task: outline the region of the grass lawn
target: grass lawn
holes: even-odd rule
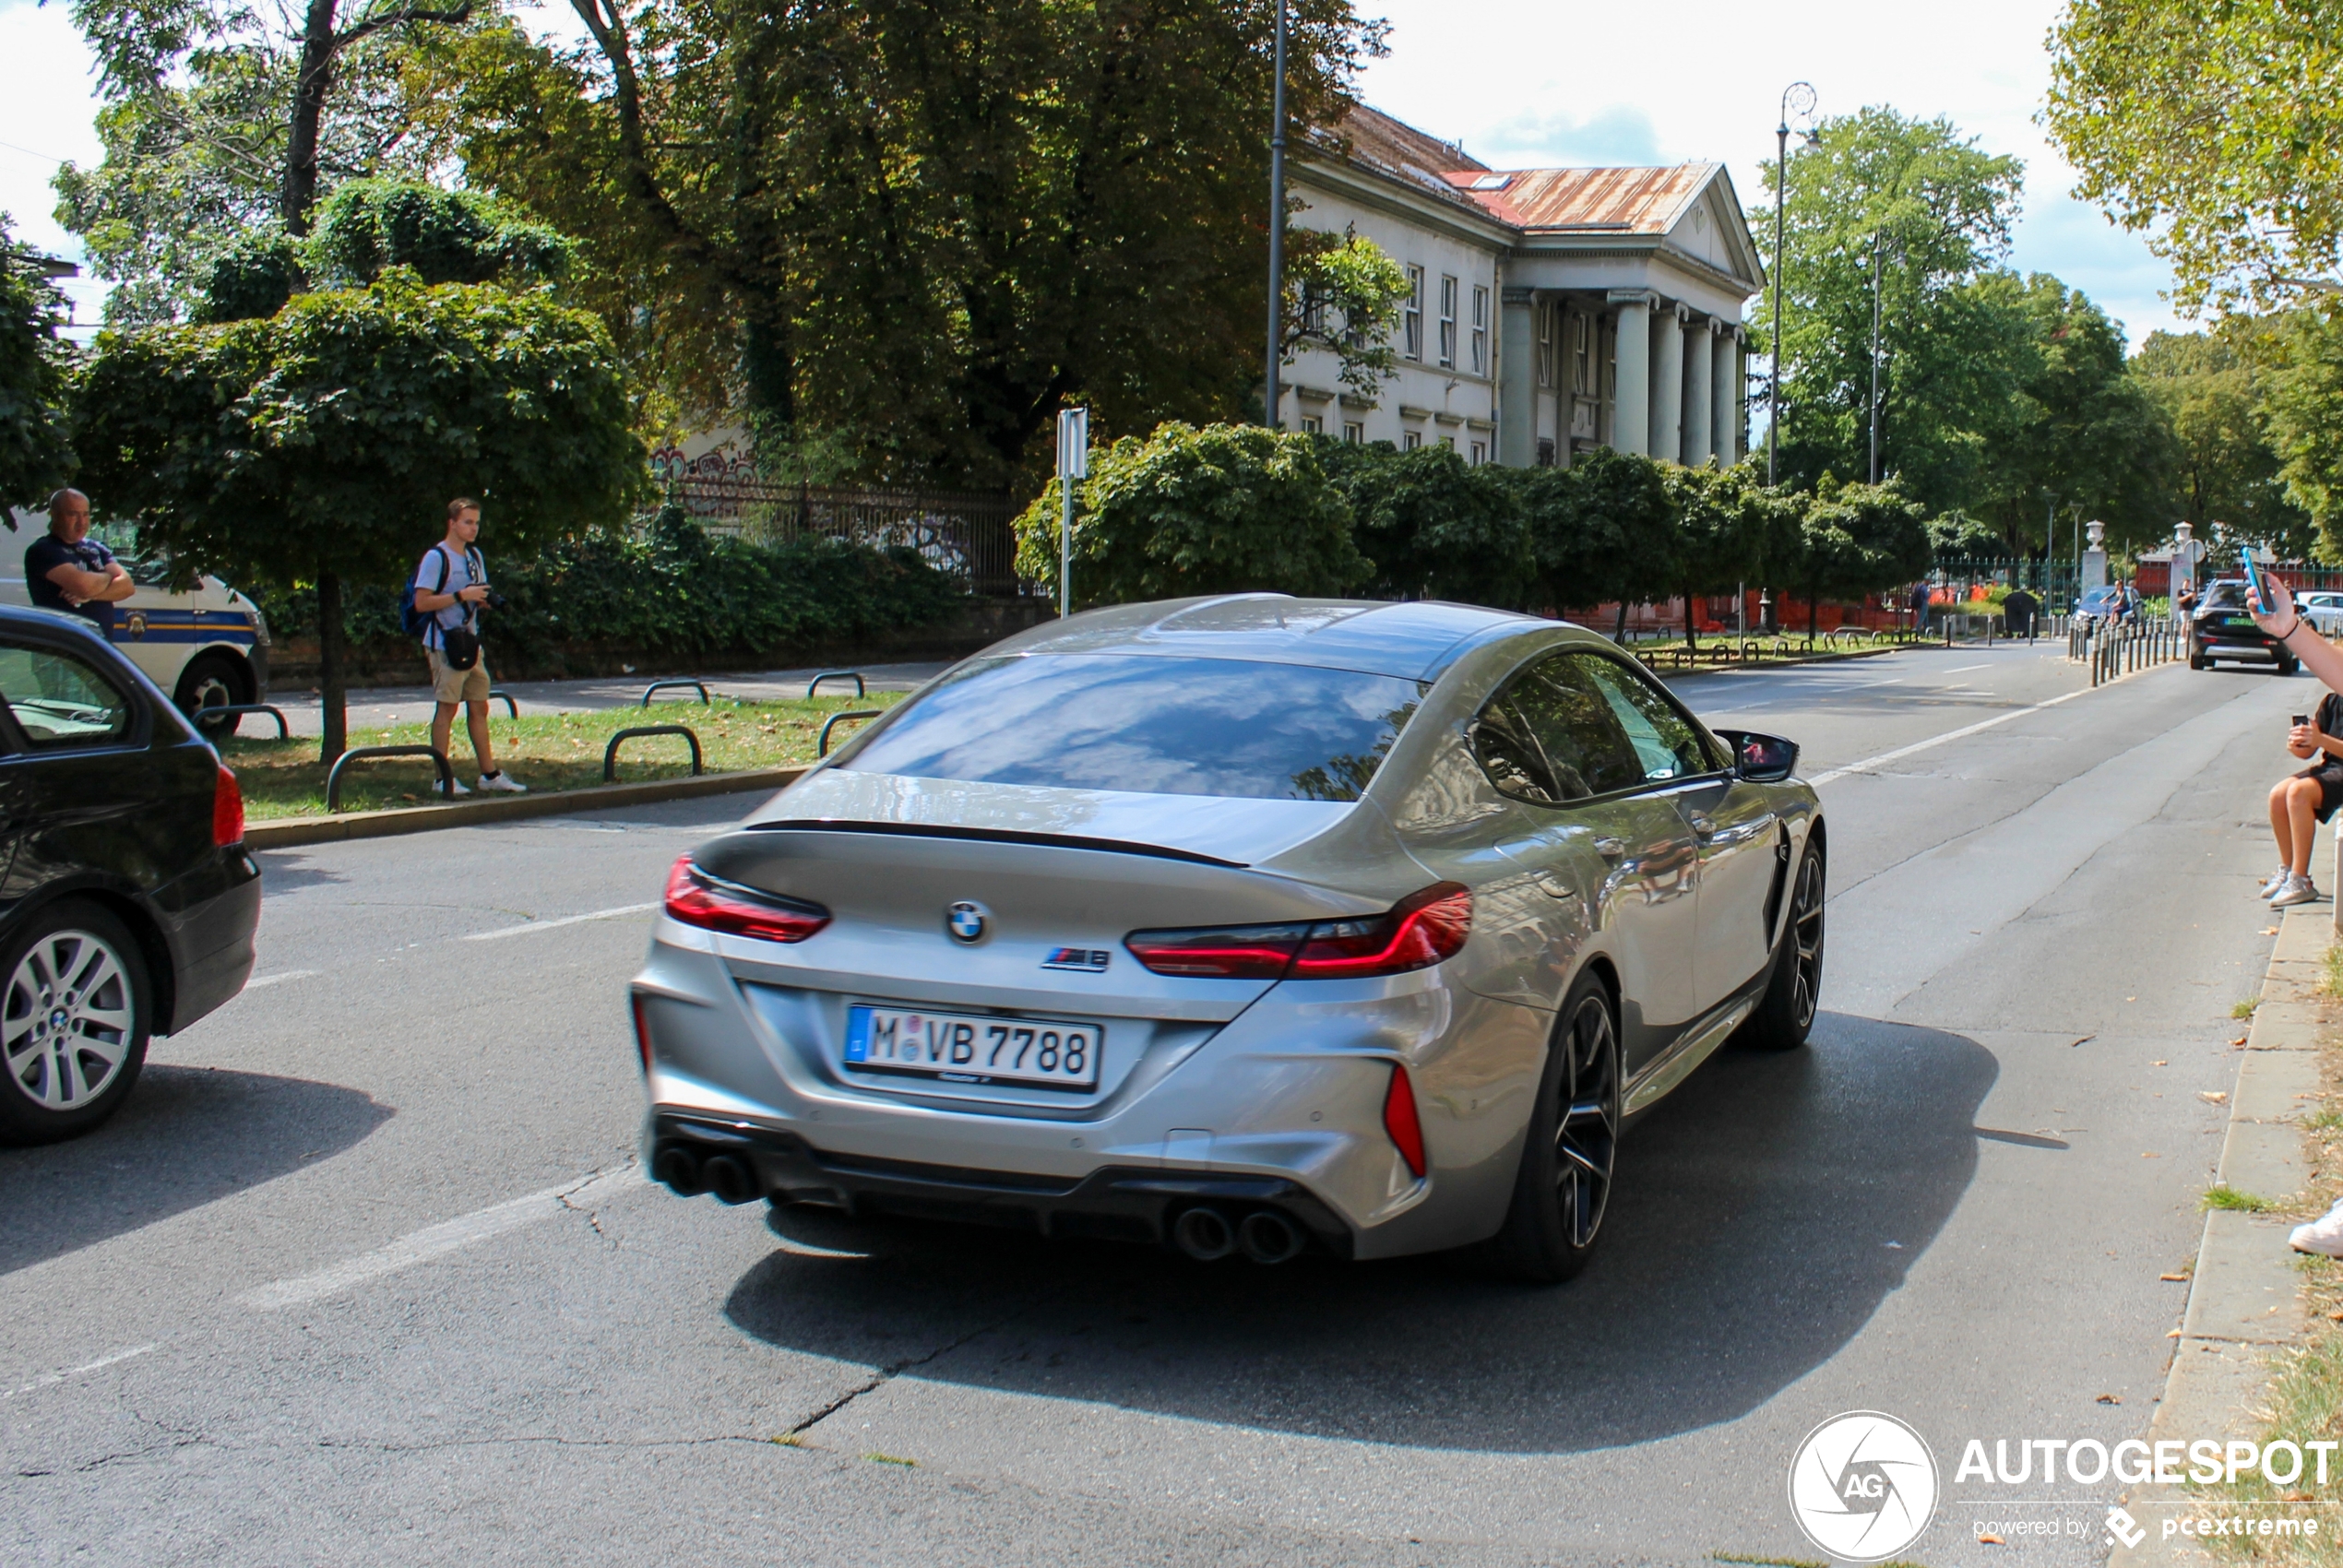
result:
[[[492,707],[492,742],[497,761],[533,793],[601,785],[606,742],[619,729],[648,724],[684,724],[697,733],[708,773],[805,764],[815,760],[819,727],[827,717],[839,712],[886,708],[904,694],[874,692],[865,698],[823,696],[811,701],[735,702],[719,698],[709,705],[685,700],[587,713],[505,716],[501,702]],[[251,731],[274,730],[266,717],[253,717],[221,747],[223,759],[238,777],[250,819],[257,820],[324,814],[326,774],[315,738],[258,739]],[[345,773],[341,801],[345,812],[430,803],[435,772],[428,757],[361,761]],[[635,782],[689,775],[688,745],[678,736],[629,740],[618,758],[618,781]],[[350,731],[351,746],[430,743],[427,724]],[[473,784],[477,771],[460,715],[449,757],[460,783]],[[844,724],[832,733],[833,749],[862,726]]]

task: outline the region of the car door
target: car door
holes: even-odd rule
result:
[[[1764,970],[1773,935],[1766,920],[1770,893],[1782,862],[1777,851],[1782,842],[1769,790],[1735,778],[1730,754],[1646,671],[1612,658],[1588,654],[1587,675],[1600,691],[1644,766],[1647,786],[1679,813],[1692,837],[1697,859],[1696,930],[1690,971],[1696,1010],[1705,1011],[1722,1003]]]
[[[172,809],[158,806],[162,791],[147,743],[149,722],[142,707],[121,685],[63,644],[11,637],[0,640],[0,700],[8,709],[11,748],[0,757],[0,828],[12,843],[6,870],[0,877],[0,902],[10,907],[61,876],[95,871],[150,887],[172,869],[172,841],[185,838],[187,826]]]
[[[1631,1073],[1671,1043],[1697,1010],[1691,967],[1695,944],[1697,855],[1689,826],[1671,801],[1651,791],[1647,772],[1610,707],[1581,667],[1587,654],[1564,651],[1536,660],[1507,682],[1475,726],[1475,749],[1494,783],[1526,806],[1531,830],[1500,846],[1508,856],[1528,864],[1551,896],[1585,897],[1594,921],[1613,930],[1621,973],[1623,1055]]]

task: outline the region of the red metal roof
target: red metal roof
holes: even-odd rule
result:
[[[1712,175],[1718,166],[1712,163],[1688,163],[1670,168],[1561,168],[1506,172],[1502,188],[1474,189],[1475,184],[1493,184],[1491,174],[1466,170],[1444,172],[1447,182],[1502,221],[1527,230],[1597,231],[1648,234],[1664,233],[1671,220]]]

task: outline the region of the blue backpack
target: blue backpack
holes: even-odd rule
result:
[[[399,608],[402,634],[419,639],[435,621],[436,612],[424,612],[415,610],[415,598],[421,584],[422,564],[420,560],[403,592]],[[438,583],[428,591],[445,592],[449,574],[449,558],[443,543],[433,547],[429,557],[438,560],[439,567]],[[478,581],[484,574],[475,565],[471,580]],[[467,550],[468,559],[477,552]]]

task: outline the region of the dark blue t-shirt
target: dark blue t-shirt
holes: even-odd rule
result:
[[[86,537],[77,544],[69,545],[46,533],[30,546],[25,554],[25,576],[30,601],[34,607],[80,615],[93,621],[102,631],[111,629],[116,606],[111,602],[92,601],[75,606],[66,602],[63,590],[47,576],[58,565],[71,565],[87,572],[106,572],[116,561],[109,547],[94,538]]]

